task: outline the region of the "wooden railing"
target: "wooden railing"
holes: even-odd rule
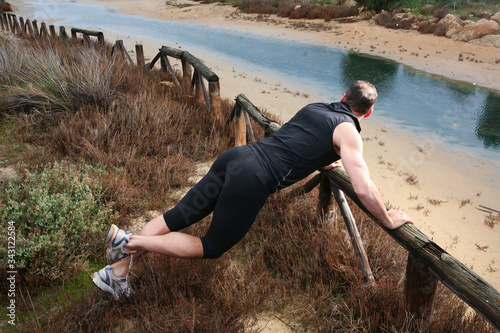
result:
[[[348,206],[343,198],[343,192],[392,237],[409,252],[406,272],[405,295],[407,310],[418,318],[425,318],[429,313],[430,307],[434,299],[438,279],[497,329],[500,330],[500,293],[478,275],[444,250],[412,224],[406,224],[395,230],[389,230],[366,209],[359,199],[352,186],[350,179],[344,170],[340,168],[334,168],[327,171],[322,171],[320,175],[313,178],[296,192],[303,193],[311,190],[320,183],[320,197],[325,195],[325,191],[333,191],[351,236],[361,267],[365,274],[365,280],[370,284],[374,283],[362,243],[358,240],[359,234],[353,225],[353,219]],[[246,144],[250,126],[246,113],[270,135],[281,127],[266,116],[255,107],[245,95],[241,94],[236,97],[236,101],[233,112],[233,117],[237,145]],[[331,186],[325,186],[321,179],[327,177]],[[320,212],[326,210],[325,207],[319,207]],[[387,210],[391,208],[386,205]]]
[[[197,58],[187,51],[169,47],[163,45],[159,52],[147,66],[150,70],[159,59],[162,69],[169,73],[177,86],[182,87],[190,91],[194,89],[195,100],[200,104],[205,103],[207,110],[213,111],[216,117],[220,117],[221,113],[221,108],[220,85],[218,76]],[[180,59],[182,66],[182,85],[178,80],[168,58],[169,57]],[[204,82],[204,79],[208,81],[208,92]],[[194,68],[194,74],[192,70]]]

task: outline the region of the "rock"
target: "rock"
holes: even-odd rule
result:
[[[1,1],[0,4],[0,12],[10,12],[12,11],[11,7],[9,3],[4,1]]]
[[[483,46],[500,48],[500,35],[486,35],[479,39],[477,39],[470,41],[470,43]]]
[[[498,12],[492,16],[491,19],[492,20],[498,23],[500,23],[500,12]]]
[[[444,18],[439,21],[436,28],[437,29],[444,31],[444,35],[449,38],[453,35],[457,34],[462,27],[461,20],[457,17],[451,14],[447,14]]]
[[[489,35],[498,34],[500,27],[498,23],[491,20],[482,19],[476,23],[469,24],[461,28],[458,33],[457,40],[462,41],[468,41],[480,38],[484,36]]]
[[[358,19],[361,20],[370,20],[373,16],[372,12],[367,10],[362,12],[358,15]]]
[[[400,13],[393,16],[393,28],[400,29],[411,29],[412,25],[416,19],[415,15],[411,13]]]

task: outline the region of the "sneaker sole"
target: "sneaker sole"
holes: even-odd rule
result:
[[[96,271],[94,274],[93,272],[90,276],[94,284],[100,289],[105,292],[112,294],[113,297],[118,300],[119,298],[113,289],[102,281],[98,273]]]

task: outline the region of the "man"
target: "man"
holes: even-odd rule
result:
[[[97,286],[117,298],[124,294],[128,297],[130,293],[127,277],[134,258],[149,251],[179,258],[216,258],[220,256],[243,238],[270,194],[295,183],[321,168],[329,169],[336,166],[335,162],[342,158],[342,163],[351,180],[354,190],[367,209],[387,228],[395,229],[406,223],[414,223],[404,212],[393,210],[387,212],[376,187],[371,180],[368,169],[362,155],[363,151],[359,120],[370,115],[378,95],[374,86],[365,81],[356,81],[347,90],[340,102],[331,104],[321,103],[310,104],[302,109],[277,132],[256,143],[229,149],[215,161],[207,175],[195,185],[175,207],[147,223],[139,235],[133,235],[113,225],[109,229],[106,239],[108,266],[90,276]],[[204,218],[213,211],[212,222],[205,236],[199,238],[179,231]]]

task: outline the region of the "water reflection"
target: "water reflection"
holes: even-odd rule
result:
[[[378,58],[374,58],[367,56],[362,56],[356,53],[351,52],[343,56],[340,62],[340,71],[339,73],[344,87],[346,88],[353,82],[357,80],[364,80],[370,82],[376,86],[380,96],[391,96],[395,85],[397,84],[396,80],[398,71],[400,66],[392,61],[388,61]]]
[[[480,116],[477,122],[476,132],[478,137],[482,140],[487,148],[500,149],[500,129],[498,124],[500,124],[500,94],[496,93],[489,92],[485,100],[483,113]]]
[[[46,1],[30,2],[36,10],[34,16],[40,20],[61,17],[65,18],[60,24],[85,28],[102,29],[128,35],[156,40],[165,45],[179,45],[192,51],[200,50],[221,58],[240,67],[305,88],[323,100],[337,100],[354,80],[363,79],[371,82],[380,90],[374,118],[413,134],[434,135],[451,149],[465,151],[476,157],[487,158],[500,164],[500,93],[467,84],[448,80],[416,70],[389,60],[340,50],[323,46],[294,42],[237,31],[207,27],[203,25],[156,20],[121,14],[109,8],[64,0],[55,2]]]
[[[438,135],[445,143],[468,149],[479,146],[492,151],[484,151],[483,157],[494,156],[498,160],[500,144],[500,94],[486,89],[482,89],[466,83],[455,82],[414,70],[400,64],[355,53],[348,53],[343,58],[340,65],[343,84],[346,88],[354,79],[362,79],[370,81],[377,87],[380,96],[376,108],[384,120],[396,122],[401,128],[415,132]]]

